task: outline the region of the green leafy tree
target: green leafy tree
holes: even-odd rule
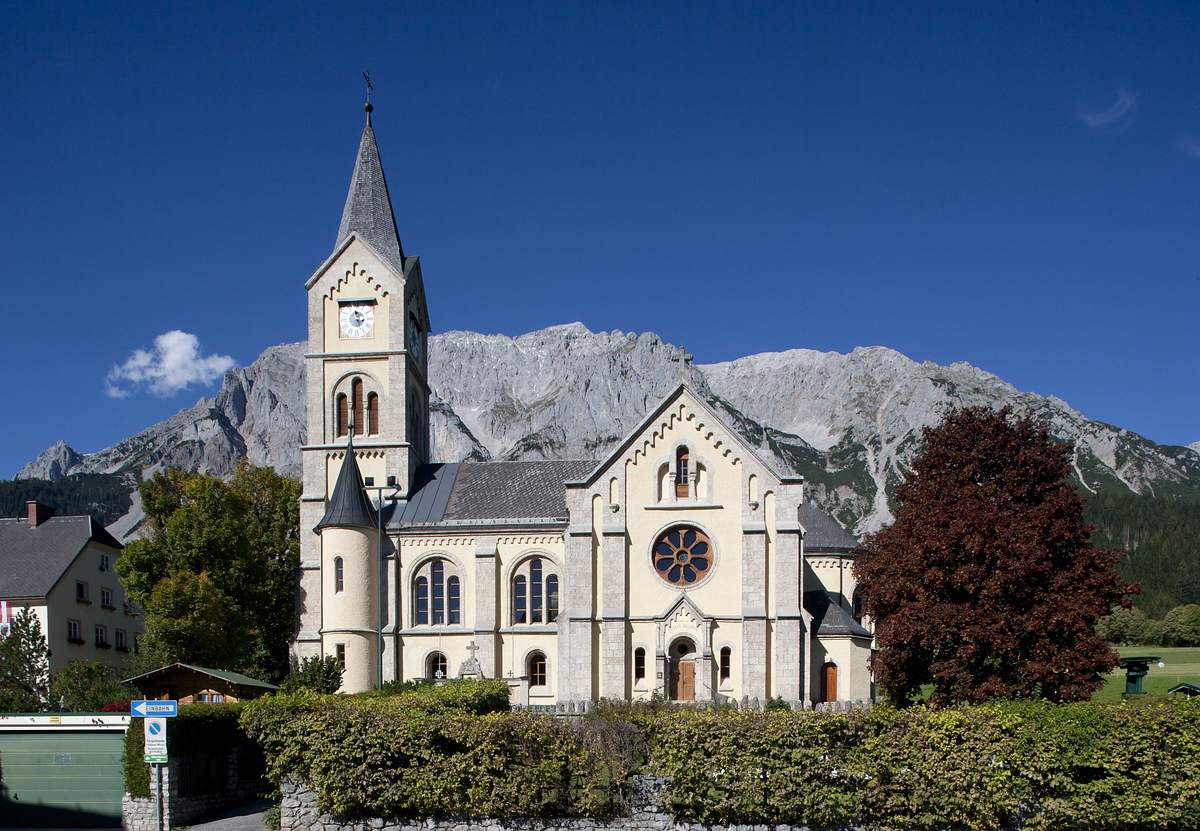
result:
[[[1189,604],[1174,608],[1167,614],[1162,622],[1162,645],[1167,646],[1200,646],[1200,605],[1194,604]]]
[[[1043,698],[1055,701],[1087,699],[1116,663],[1116,655],[1095,630],[1098,620],[1137,589],[1121,584],[1114,568],[1120,552],[1092,548],[1090,527],[1083,520],[1083,502],[1069,480],[1072,449],[1030,418],[980,407],[952,411],[939,426],[925,429],[910,477],[896,488],[895,522],[864,539],[853,567],[865,597],[865,611],[875,623],[880,653],[876,666],[879,683],[896,702],[909,702],[924,684],[933,684],[933,702],[979,701],[1000,697]]]
[[[98,711],[108,704],[138,697],[135,689],[120,682],[112,669],[95,661],[77,660],[69,663],[52,676],[50,702],[68,711]]]
[[[48,699],[48,663],[49,651],[38,616],[31,608],[25,607],[11,620],[9,633],[0,639],[0,712],[38,712],[45,709]]]
[[[1162,640],[1162,622],[1148,617],[1139,607],[1127,608],[1117,606],[1109,615],[1100,619],[1097,625],[1097,634],[1110,643],[1117,645],[1159,645]]]
[[[281,684],[281,690],[288,693],[304,689],[326,694],[336,693],[341,685],[343,671],[335,656],[313,656],[293,663],[291,671]]]
[[[118,563],[118,572],[129,598],[146,609],[146,633],[142,641],[145,654],[159,662],[182,661],[236,670],[267,680],[280,680],[288,671],[288,648],[293,630],[295,583],[299,562],[299,483],[242,461],[228,483],[207,475],[166,471],[143,483],[140,488],[149,536],[128,545]]]

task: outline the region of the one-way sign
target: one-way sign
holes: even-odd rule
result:
[[[132,715],[142,717],[152,716],[157,717],[175,717],[178,713],[176,700],[131,700],[130,705]]]

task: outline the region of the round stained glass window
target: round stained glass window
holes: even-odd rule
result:
[[[713,559],[711,543],[705,532],[690,526],[680,525],[670,527],[659,536],[652,548],[652,562],[655,570],[661,578],[670,583],[682,585],[689,585],[702,579],[711,567]]]

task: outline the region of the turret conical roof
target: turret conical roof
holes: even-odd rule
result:
[[[356,161],[335,244],[336,249],[352,232],[366,242],[379,253],[398,274],[403,275],[403,252],[371,120],[371,108],[368,104],[366,123],[361,138]]]
[[[326,528],[354,528],[377,529],[377,519],[375,509],[364,488],[361,475],[354,453],[351,434],[348,438],[346,455],[344,459],[332,494],[328,501],[325,514],[314,530],[319,533]]]

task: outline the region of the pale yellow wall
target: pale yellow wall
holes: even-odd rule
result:
[[[538,556],[543,559],[543,579],[550,574],[556,574],[559,579],[559,611],[563,611],[564,561],[564,542],[561,534],[535,534],[500,537],[498,541],[499,565],[498,571],[500,611],[499,624],[502,628],[514,625],[512,605],[513,595],[511,588],[514,572],[531,557]]]
[[[434,557],[441,558],[447,562],[446,576],[457,575],[460,580],[460,597],[461,623],[456,627],[445,626],[440,628],[458,628],[465,632],[473,631],[475,623],[475,538],[470,536],[430,536],[424,537],[404,537],[399,539],[398,544],[400,563],[400,604],[403,630],[413,629],[414,624],[413,593],[412,589],[415,572],[420,569]],[[403,654],[405,677],[422,677],[423,670],[419,667],[413,670],[416,675],[408,675],[408,654]],[[457,672],[458,664],[452,662],[452,669]]]
[[[360,242],[356,239],[339,259],[336,274],[326,275],[322,292],[324,352],[355,352],[402,348],[403,343],[392,345],[388,322],[391,311],[392,294],[385,288],[395,279],[389,275],[384,276],[385,266]],[[375,297],[374,326],[369,336],[358,338],[346,338],[341,334],[339,319],[339,300],[345,298],[360,298]]]
[[[368,477],[373,477],[375,486],[384,486],[386,482],[385,451],[362,448],[355,446],[355,458],[364,480]],[[327,453],[326,460],[326,493],[331,495],[338,476],[345,456],[344,450]],[[375,501],[375,491],[369,492],[371,500]]]
[[[535,650],[543,652],[547,659],[547,686],[529,687],[529,701],[530,705],[549,704],[556,702],[556,684],[558,649],[558,638],[556,633],[526,633],[510,632],[501,635],[502,655],[502,670],[506,677],[511,670],[516,678],[526,675],[526,662],[529,655]]]
[[[852,570],[853,558],[826,554],[808,554],[805,558],[811,576],[816,578],[818,585],[810,583],[806,586],[806,590],[811,591],[822,589],[835,596],[841,591],[844,601],[843,608],[849,612],[853,609],[851,603],[856,583]]]
[[[837,700],[850,701],[866,701],[870,699],[870,677],[867,664],[870,651],[866,641],[847,637],[818,637],[812,653],[812,663],[813,695],[815,701],[820,693],[820,672],[826,661],[831,661],[838,666],[838,685]]]
[[[124,669],[132,655],[136,636],[144,631],[143,617],[126,613],[124,606],[125,597],[115,570],[119,550],[91,542],[84,549],[53,588],[46,599],[41,621],[50,651],[50,671],[54,672],[73,660],[94,660],[117,669]],[[82,645],[70,644],[67,639],[69,617],[81,622]],[[94,626],[106,625],[111,648],[104,649],[95,647]],[[75,595],[77,579],[89,583],[91,604],[77,603]],[[116,650],[116,629],[126,630],[129,653]],[[101,605],[101,588],[112,589],[114,609],[104,609]],[[100,572],[101,553],[110,555],[110,571]]]

